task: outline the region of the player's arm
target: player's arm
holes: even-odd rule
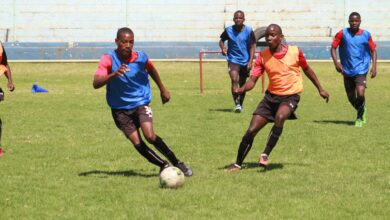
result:
[[[372,61],[372,65],[370,73],[371,73],[371,78],[374,78],[376,75],[377,57],[376,45],[372,39],[372,38],[370,35],[368,42],[370,49],[371,57]]]
[[[253,31],[252,30],[250,37],[251,38],[250,43],[251,41],[250,45],[249,56],[249,61],[247,67],[247,68],[249,72],[252,68],[252,64],[255,52],[256,44],[255,36]]]
[[[170,94],[169,92],[165,87],[161,80],[158,72],[149,59],[146,66],[146,69],[149,74],[158,87],[160,91],[160,94],[163,105],[164,104],[170,100]]]
[[[99,63],[98,69],[96,70],[93,81],[93,87],[96,89],[100,88],[107,84],[108,82],[117,77],[122,75],[129,70],[126,64],[121,65],[117,71],[113,73],[109,74],[109,71],[111,71],[111,58],[107,55],[103,55]]]
[[[321,97],[323,97],[326,101],[327,103],[329,100],[329,96],[328,92],[325,91],[322,87],[316,75],[312,69],[311,70],[310,66],[305,67],[303,70],[305,74],[311,81],[314,84],[318,91]]]
[[[328,92],[325,91],[321,85],[316,75],[309,65],[307,64],[306,59],[303,54],[301,50],[299,48],[298,63],[299,65],[303,70],[305,74],[311,81],[314,84],[318,91],[321,97],[323,97],[326,101],[327,103],[329,100],[329,96]]]
[[[331,56],[334,64],[337,71],[338,72],[342,73],[343,72],[343,68],[341,64],[338,60],[337,54],[336,51],[337,48],[341,42],[342,38],[342,31],[341,31],[336,34],[331,46]]]
[[[252,90],[255,86],[258,79],[264,72],[264,65],[263,67],[261,56],[259,55],[256,60],[251,74],[249,78],[242,87],[238,88],[236,88],[234,92],[239,94]]]
[[[222,54],[222,55],[226,56],[227,54],[227,48],[225,47],[225,43],[224,43],[227,39],[228,41],[228,35],[226,31],[226,28],[225,30],[220,36],[219,46],[221,50]]]
[[[7,69],[5,73],[4,74],[7,79],[8,83],[7,81],[7,86],[8,90],[12,92],[13,90],[14,92],[15,87],[13,83],[12,76],[11,68],[10,67],[8,63],[7,56],[5,51],[3,45],[1,45],[3,50],[3,57],[1,65],[2,63],[6,68]]]
[[[375,48],[372,52],[371,50],[372,63],[371,72],[371,78],[372,78],[376,77],[377,71],[376,72],[377,58],[377,53]]]

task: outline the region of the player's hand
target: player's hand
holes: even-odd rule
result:
[[[329,100],[329,94],[324,90],[320,90],[322,91],[319,91],[320,96],[325,99],[325,100],[327,104]]]
[[[225,48],[224,47],[221,51],[222,55],[225,56],[227,55],[227,49]]]
[[[252,62],[249,62],[247,66],[247,69],[248,73],[251,71],[252,67]]]
[[[240,94],[244,93],[244,88],[236,88],[232,91],[236,94]]]
[[[12,91],[10,92],[14,91],[15,87],[13,83],[12,82],[8,82],[7,86],[9,91]]]
[[[377,74],[376,69],[377,68],[372,68],[370,72],[371,76],[371,78],[375,78],[376,76],[376,72]]]
[[[337,71],[337,72],[342,73],[343,73],[343,67],[342,66],[338,61],[335,65],[335,67]]]
[[[161,91],[161,99],[163,104],[167,103],[170,99],[170,94],[168,90],[164,89],[165,90]]]
[[[123,63],[115,73],[116,76],[121,76],[127,72],[129,71],[128,65],[124,64]]]

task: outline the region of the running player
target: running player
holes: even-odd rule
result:
[[[360,14],[356,12],[352,12],[349,16],[349,20],[348,20],[350,27],[342,29],[336,34],[332,44],[331,54],[336,70],[343,75],[345,89],[348,99],[351,104],[357,111],[357,117],[355,123],[355,127],[362,127],[367,121],[367,111],[365,101],[366,76],[370,68],[370,63],[372,60],[371,78],[374,78],[377,74],[376,69],[377,57],[376,46],[369,32],[360,28],[361,18]],[[337,47],[339,47],[339,54],[341,63],[338,61],[336,51]]]
[[[266,71],[269,79],[269,84],[264,98],[259,104],[257,108],[254,112],[248,129],[243,137],[238,149],[238,155],[235,163],[226,168],[226,172],[240,170],[243,162],[246,156],[250,150],[254,139],[258,132],[269,122],[275,122],[269,134],[265,149],[260,155],[259,160],[259,165],[266,167],[269,163],[269,156],[282,133],[285,120],[290,119],[296,119],[295,111],[300,100],[300,94],[303,90],[302,79],[301,73],[299,67],[301,67],[306,75],[316,87],[320,95],[328,102],[329,94],[323,89],[314,72],[309,66],[301,50],[295,46],[288,46],[281,43],[283,37],[282,30],[278,24],[271,24],[266,28],[265,38],[269,48],[261,51],[257,58],[251,75],[247,82],[235,92],[240,93],[253,89],[259,77]]]
[[[256,42],[254,34],[252,28],[244,24],[245,19],[245,15],[243,11],[238,10],[234,14],[234,25],[227,27],[224,31],[220,36],[219,46],[223,55],[227,57],[229,74],[231,79],[231,90],[233,98],[235,104],[234,111],[238,113],[242,112],[243,108],[243,103],[245,96],[245,92],[241,94],[238,94],[234,92],[236,88],[242,86],[245,82],[252,67],[252,61],[254,57]],[[228,41],[227,46],[228,46],[227,50],[224,43],[226,41]]]
[[[193,173],[190,167],[178,160],[175,155],[161,138],[154,132],[153,125],[153,117],[151,109],[148,104],[151,102],[151,93],[149,79],[149,75],[158,86],[163,104],[170,100],[170,94],[163,84],[156,69],[145,53],[133,50],[134,42],[134,32],[130,29],[125,27],[118,29],[115,41],[117,46],[117,50],[112,50],[102,56],[98,68],[95,73],[93,83],[93,87],[97,89],[106,85],[106,97],[108,105],[110,106],[113,118],[116,125],[132,143],[138,152],[151,163],[159,167],[161,172],[164,168],[168,166],[168,162],[164,160],[145,144],[141,137],[139,129],[140,127],[144,137],[148,142],[156,147],[172,164],[180,169],[187,176],[192,176]]]

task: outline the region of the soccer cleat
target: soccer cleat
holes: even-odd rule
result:
[[[367,109],[368,108],[364,107],[364,112],[362,117],[363,119],[363,123],[366,124],[367,122]]]
[[[159,173],[161,173],[165,168],[169,167],[169,163],[166,162],[163,166],[160,167],[160,169]]]
[[[259,158],[259,166],[266,167],[267,167],[269,163],[268,156],[267,154],[262,153]]]
[[[234,112],[237,113],[241,113],[243,109],[241,105],[239,104],[237,104],[234,109]]]
[[[184,173],[184,175],[188,177],[193,175],[193,173],[192,169],[183,162],[179,162],[176,166],[178,168]]]
[[[241,166],[235,163],[233,164],[232,164],[224,170],[226,171],[224,172],[232,172],[241,170]]]
[[[355,127],[362,127],[363,125],[363,120],[361,119],[357,119],[355,122]]]

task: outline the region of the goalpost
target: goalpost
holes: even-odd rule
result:
[[[209,50],[200,50],[199,53],[199,69],[200,87],[200,95],[202,96],[204,95],[203,80],[203,55],[206,54],[219,54],[223,53],[221,51]],[[264,75],[261,76],[262,88],[262,93],[264,93]],[[261,51],[255,51],[255,54],[257,54]]]

